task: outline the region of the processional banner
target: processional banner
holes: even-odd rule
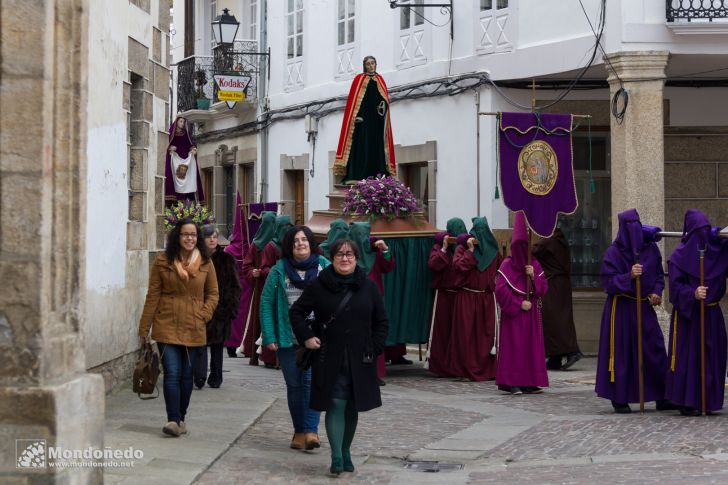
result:
[[[540,237],[551,237],[556,226],[558,214],[573,214],[578,205],[574,180],[572,140],[573,120],[571,114],[507,113],[501,113],[498,132],[500,175],[500,180],[505,205],[513,211],[522,211],[530,228]]]

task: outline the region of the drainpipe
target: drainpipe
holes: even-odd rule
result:
[[[481,189],[480,170],[481,166],[480,155],[480,92],[476,91],[474,95],[475,96],[476,116],[476,205],[477,203],[476,211],[477,217],[481,216],[480,207],[481,209]]]
[[[267,41],[267,0],[262,0],[259,4],[259,24],[260,28],[259,43],[259,52],[268,52],[259,74],[258,92],[259,112],[258,121],[263,124],[263,128],[259,132],[258,140],[260,148],[260,194],[259,198],[261,202],[267,202],[268,198],[268,185],[269,175],[268,150],[269,132],[268,123],[270,106],[267,94],[269,78],[270,50]]]

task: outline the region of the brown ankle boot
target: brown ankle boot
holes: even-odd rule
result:
[[[293,437],[290,444],[290,448],[300,450],[304,449],[305,440],[304,433],[294,433]]]
[[[312,450],[316,448],[320,448],[320,440],[317,433],[310,432],[304,434],[305,438],[305,450]]]

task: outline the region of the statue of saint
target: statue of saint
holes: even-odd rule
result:
[[[204,202],[204,194],[199,169],[196,158],[197,148],[190,134],[187,120],[179,115],[170,127],[169,132],[169,139],[165,163],[165,202],[169,203],[187,199],[199,202]]]
[[[381,174],[396,176],[396,165],[392,134],[390,114],[390,101],[387,87],[383,79],[376,71],[376,59],[372,56],[366,56],[363,61],[363,72],[354,78],[348,97],[334,164],[334,174],[343,175],[345,183],[353,183],[365,178]]]

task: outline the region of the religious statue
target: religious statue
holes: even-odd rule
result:
[[[178,116],[170,127],[169,132],[169,140],[165,162],[165,202],[171,202],[188,199],[200,202],[204,202],[204,194],[199,169],[196,158],[197,148],[190,134],[188,124],[185,118]]]
[[[352,183],[378,174],[396,176],[396,165],[391,126],[389,92],[383,79],[376,71],[376,59],[372,56],[366,56],[363,61],[363,73],[357,75],[354,79],[348,96],[334,164],[334,174],[344,176],[344,183]]]

